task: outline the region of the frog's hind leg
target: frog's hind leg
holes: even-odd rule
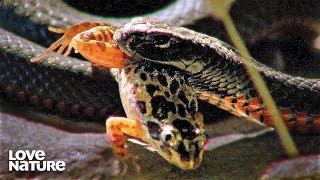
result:
[[[83,56],[90,61],[98,65],[111,68],[122,68],[129,58],[123,51],[121,51],[114,41],[113,36],[115,31],[116,30],[109,26],[98,26],[83,32],[77,35],[73,38],[67,51],[65,52],[68,53],[73,47],[77,51]]]
[[[65,34],[59,40],[54,43],[43,53],[39,56],[32,59],[31,62],[36,62],[40,61],[47,56],[53,51],[58,48],[59,48],[58,52],[56,53],[54,57],[50,59],[50,62],[52,62],[56,60],[56,59],[70,43],[71,42],[73,37],[82,32],[97,26],[109,26],[109,25],[102,23],[96,23],[84,22],[72,26],[69,28],[65,29],[61,29],[57,28],[49,27],[49,31],[59,34]],[[110,28],[113,29],[117,29],[114,27]],[[72,50],[69,50],[69,54],[70,52]]]

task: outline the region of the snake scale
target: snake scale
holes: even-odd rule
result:
[[[153,20],[137,20],[127,24],[121,29],[116,32],[114,39],[121,49],[134,59],[142,62],[137,65],[134,61],[126,66],[124,73],[131,74],[137,74],[142,80],[151,78],[160,71],[166,75],[161,79],[154,80],[157,85],[148,90],[149,85],[133,85],[139,87],[143,87],[150,94],[151,100],[137,100],[138,110],[143,114],[151,113],[153,117],[165,124],[173,125],[174,130],[160,132],[158,121],[143,121],[151,138],[159,142],[160,137],[162,145],[157,144],[161,155],[171,162],[184,169],[196,168],[201,161],[204,137],[201,117],[197,113],[197,98],[208,102],[237,115],[251,117],[272,126],[271,120],[243,67],[241,58],[232,47],[212,37],[182,28],[172,27]],[[49,65],[45,63],[34,66],[26,60],[43,49],[2,30],[1,35],[1,56],[5,59],[1,63],[2,72],[0,77],[2,82],[1,91],[7,98],[13,98],[17,101],[43,106],[44,108],[71,116],[75,115],[104,118],[108,113],[112,114],[114,107],[107,102],[113,101],[120,102],[114,96],[110,96],[104,89],[114,86],[106,69],[92,68],[90,63],[68,59]],[[291,76],[271,69],[255,61],[255,65],[264,77],[289,127],[305,132],[319,132],[320,110],[320,82],[316,79],[307,79]],[[48,33],[42,25],[44,22],[53,26],[64,26],[77,23],[82,18],[90,18],[82,13],[77,17],[70,17],[72,10],[64,7],[59,10],[63,14],[55,14],[58,10],[57,6],[48,6],[52,1],[43,3],[37,2],[15,2],[7,1],[1,3],[2,18],[19,18],[24,15],[29,18],[22,18],[27,27],[31,27],[41,32],[29,38],[33,40],[42,39],[50,41]],[[206,1],[185,1],[181,0],[170,6],[167,11],[161,11],[153,16],[176,26],[189,24],[198,19],[209,16],[210,9]],[[239,27],[246,39],[251,42],[259,36],[257,28],[264,29],[267,23],[254,21],[256,29],[253,33],[250,28]],[[268,19],[269,25],[280,19],[280,15],[291,19],[303,16],[296,13],[292,16],[291,12],[297,12],[296,8],[290,8],[286,14],[274,15]],[[308,15],[307,8],[298,3],[291,6],[306,9],[298,11],[304,16]],[[172,145],[168,145],[173,151],[164,148],[162,144],[168,144],[173,136],[178,139]],[[121,27],[127,20],[108,21],[108,23]],[[176,9],[185,9],[175,16],[167,13]],[[170,98],[178,98],[182,104],[172,105]],[[169,113],[178,115],[179,119],[170,119]],[[4,23],[4,26],[13,31],[19,31]],[[96,77],[95,73],[104,74],[103,78]],[[165,94],[165,86],[169,87],[169,94]],[[105,21],[98,17],[91,21]],[[318,18],[309,12],[311,19]],[[179,135],[171,133],[176,129]],[[143,72],[147,72],[152,76],[147,76]],[[29,50],[26,49],[25,44],[29,45]],[[164,71],[169,68],[172,72]],[[129,110],[125,107],[128,116]],[[17,53],[22,51],[22,56]],[[125,152],[117,152],[118,155]],[[171,19],[166,17],[176,17]],[[27,32],[17,32],[22,34]],[[105,97],[102,101],[101,96]]]
[[[122,106],[117,92],[110,96],[109,89],[117,89],[117,85],[110,73],[108,69],[91,67],[91,63],[67,58],[67,61],[56,62],[52,65],[40,64],[35,66],[30,63],[28,59],[42,53],[45,49],[6,31],[8,30],[19,34],[30,40],[48,46],[57,38],[53,34],[48,31],[48,26],[61,27],[67,27],[85,20],[99,22],[107,22],[114,25],[120,26],[129,21],[130,19],[112,21],[92,16],[75,11],[62,1],[59,0],[55,1],[0,1],[1,27],[6,29],[1,29],[1,41],[2,57],[1,72],[7,71],[1,74],[1,93],[10,100],[33,107],[35,106],[39,110],[51,113],[56,113],[79,120],[93,120],[103,122],[108,116],[118,114],[124,114],[120,107]],[[187,23],[191,23],[198,16],[191,18],[192,12],[202,9],[205,3],[195,1],[196,7],[193,7],[194,2],[189,2],[180,1],[167,11],[157,13],[155,16],[174,20],[181,19],[176,25],[181,25]],[[26,78],[20,79],[14,75],[18,72],[27,69],[33,69],[35,72],[27,73],[20,73]],[[57,82],[51,83],[49,79],[56,76],[55,74],[61,74],[58,76],[73,77],[75,78],[58,78]],[[25,89],[25,84],[34,87],[29,90]],[[187,6],[187,11],[180,13],[179,9],[185,8]],[[73,87],[76,79],[79,89]],[[172,16],[170,11],[178,13]],[[89,93],[91,98],[85,98]],[[201,13],[199,18],[206,15]],[[81,14],[79,17],[72,14]],[[108,102],[114,102],[112,105]],[[19,56],[15,55],[19,52]]]

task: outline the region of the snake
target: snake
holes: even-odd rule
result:
[[[191,169],[200,165],[205,136],[203,132],[197,105],[198,100],[206,101],[239,116],[249,117],[272,126],[271,118],[254,88],[252,81],[243,67],[243,61],[235,49],[229,45],[213,37],[184,28],[178,26],[193,23],[197,19],[209,16],[211,12],[207,1],[185,1],[181,0],[169,7],[167,12],[175,12],[174,8],[185,8],[185,14],[174,15],[154,14],[155,18],[168,22],[171,26],[152,19],[140,19],[125,23],[129,20],[108,20],[109,24],[124,27],[115,32],[114,39],[118,47],[135,60],[126,65],[123,72],[126,76],[140,79],[133,86],[145,88],[146,95],[135,100],[137,111],[147,117],[151,117],[155,119],[143,121],[144,126],[147,130],[151,139],[159,145],[160,154],[170,161],[183,169]],[[108,70],[103,68],[95,70],[90,63],[70,58],[65,58],[61,61],[50,64],[42,63],[38,65],[31,65],[28,59],[43,49],[2,29],[1,34],[1,67],[2,71],[0,79],[2,83],[1,90],[5,97],[20,102],[28,103],[34,106],[39,106],[54,113],[59,113],[69,116],[77,116],[105,118],[107,113],[113,113],[114,105],[119,102],[118,97],[110,96],[105,89],[112,87],[112,77],[108,75]],[[278,106],[281,110],[286,124],[290,128],[305,132],[319,132],[319,123],[320,81],[316,79],[311,79],[296,77],[277,71],[254,60],[253,66],[262,74]],[[65,22],[62,26],[78,22],[83,17],[89,17],[82,13],[76,18],[70,17],[72,9],[62,9],[58,11],[56,6],[48,6],[52,1],[44,3],[24,3],[25,10],[22,14],[33,14],[37,12],[38,18],[44,12],[50,15],[49,21],[56,23]],[[9,1],[1,4],[3,14],[14,11],[14,16],[21,13],[20,2],[13,3]],[[252,33],[250,29],[241,27],[244,37],[249,40],[258,38],[259,27]],[[284,15],[292,19],[302,16],[307,10],[298,12],[293,8]],[[25,21],[47,21],[43,17],[38,19],[32,15]],[[173,130],[165,131],[159,127],[167,124],[172,125]],[[103,79],[94,75],[95,71],[99,74],[104,74]],[[171,146],[167,141],[172,141],[172,137],[177,138]],[[268,21],[272,21],[280,18],[272,16]],[[45,9],[35,10],[30,7],[41,7]],[[105,86],[101,85],[101,81],[109,83]],[[124,97],[125,91],[120,90],[120,94]],[[105,21],[95,17],[94,21]],[[173,19],[166,19],[162,17],[176,17]],[[44,29],[44,34],[36,34],[37,37],[47,33]],[[53,14],[57,12],[66,12],[61,14]],[[132,83],[124,83],[124,87]],[[309,18],[316,18],[312,14]],[[290,15],[294,10],[296,14]],[[17,43],[20,47],[13,46]],[[109,104],[114,100],[115,104]],[[300,8],[300,4],[295,4]],[[27,50],[25,44],[29,46]]]
[[[118,86],[108,68],[91,67],[91,63],[67,57],[65,61],[57,62],[50,64],[43,63],[34,65],[29,62],[32,57],[42,53],[44,49],[33,42],[48,46],[58,38],[48,31],[48,26],[59,27],[67,27],[85,20],[99,22],[105,22],[117,26],[121,26],[130,20],[130,18],[119,20],[106,19],[88,15],[74,10],[67,4],[60,0],[54,1],[9,1],[5,0],[0,2],[1,24],[1,47],[2,51],[1,72],[6,72],[1,74],[1,92],[7,100],[27,106],[35,108],[39,111],[51,114],[57,114],[72,120],[103,123],[108,116],[117,115],[121,115],[125,114],[121,106],[120,98],[117,92]],[[179,1],[172,5],[169,10],[156,13],[154,17],[159,17],[171,19],[170,21],[176,21],[176,25],[181,25],[193,22],[198,18],[192,16],[193,12],[197,12],[205,6],[204,2],[199,2]],[[27,37],[28,41],[13,34],[7,31],[15,32],[21,36]],[[179,13],[184,7],[188,7],[184,13]],[[200,12],[198,19],[206,15]],[[109,93],[110,89],[116,90],[115,92]],[[170,12],[178,12],[174,16]],[[19,73],[22,72],[20,77],[15,76]],[[13,46],[14,43],[19,46]],[[90,93],[90,98],[84,98],[89,96]],[[74,84],[77,84],[74,89]],[[73,16],[77,14],[80,16]]]

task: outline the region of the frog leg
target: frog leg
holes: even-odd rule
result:
[[[57,52],[54,57],[50,59],[49,64],[56,60],[57,57],[68,47],[64,55],[66,56],[71,53],[72,48],[81,53],[84,57],[93,62],[99,65],[107,67],[122,67],[126,60],[127,60],[127,56],[116,46],[113,40],[113,35],[117,28],[103,23],[95,23],[83,22],[70,27],[66,29],[61,29],[50,27],[49,30],[55,33],[64,34],[61,38],[50,46],[44,53],[39,56],[32,59],[31,62],[36,62],[41,61],[44,57],[48,56],[51,52],[58,48],[59,48]]]
[[[120,50],[118,46],[114,43],[113,36],[115,29],[110,29],[110,26],[98,26],[78,34],[73,38],[66,53],[69,53],[70,49],[73,48],[77,51],[84,57],[88,60],[100,66],[112,68],[122,68],[129,58],[124,52]]]
[[[53,56],[52,61],[54,61],[70,43],[73,37],[78,34],[86,30],[90,29],[94,27],[101,26],[107,26],[107,24],[99,23],[82,22],[82,23],[77,24],[70,27],[66,29],[61,29],[57,28],[49,27],[49,31],[59,34],[64,34],[61,38],[50,46],[44,53],[39,56],[32,59],[31,62],[36,62],[40,61],[45,57],[49,55],[49,53],[60,47],[58,51],[54,57]]]
[[[126,139],[125,135],[126,135],[137,138],[143,140],[147,139],[146,138],[140,123],[139,121],[121,117],[112,117],[107,119],[106,124],[107,136],[112,145],[115,154],[121,158],[126,161],[128,161],[133,164],[137,172],[141,171],[140,170],[140,167],[136,161],[136,158],[132,155],[128,153],[125,146],[126,144]],[[128,166],[124,165],[126,166],[124,171],[126,171],[127,167]]]

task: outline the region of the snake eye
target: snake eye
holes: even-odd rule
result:
[[[170,37],[165,35],[157,35],[159,36],[154,36],[153,40],[153,44],[157,47],[162,48],[166,48],[170,46]]]

